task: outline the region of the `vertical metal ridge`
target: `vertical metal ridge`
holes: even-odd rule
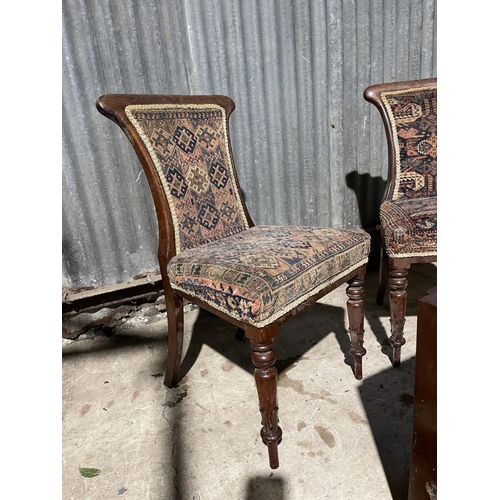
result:
[[[410,0],[398,0],[396,14],[396,55],[397,59],[396,64],[396,80],[405,80],[409,79],[409,31],[410,25],[409,21],[410,13]]]
[[[297,72],[297,96],[299,120],[299,155],[301,162],[300,168],[301,196],[301,220],[304,225],[314,225],[315,213],[314,167],[312,105],[311,84],[312,77],[311,70],[311,35],[310,6],[309,2],[297,2],[295,6],[296,50],[295,61]]]
[[[344,111],[345,79],[344,74],[345,61],[344,56],[344,47],[345,43],[343,17],[343,0],[338,0],[327,3],[328,28],[328,54],[329,93],[328,97],[330,108],[330,121],[333,125],[330,135],[329,149],[330,157],[330,225],[334,227],[342,227],[344,216],[343,209],[345,178],[343,165],[345,160],[344,139],[345,122]]]
[[[269,197],[266,192],[269,176],[268,132],[266,121],[266,110],[264,104],[263,77],[261,64],[262,54],[260,42],[260,33],[257,6],[255,1],[240,1],[242,27],[244,43],[243,49],[247,75],[246,85],[247,89],[248,108],[246,110],[248,114],[250,127],[247,133],[254,147],[253,164],[248,165],[252,170],[251,184],[249,188],[249,194],[254,200],[254,207],[252,215],[256,223],[267,224],[273,220]]]
[[[436,50],[435,46],[436,40],[436,16],[437,12],[436,5],[434,0],[424,0],[422,9],[423,13],[422,28],[422,49],[421,47],[422,59],[421,68],[423,74],[432,75],[436,75],[435,57],[434,57]],[[432,32],[432,36],[428,35]]]
[[[327,12],[326,1],[311,2],[312,58],[312,91],[314,130],[314,151],[315,155],[314,166],[314,183],[316,206],[314,225],[329,226],[330,211],[329,187],[331,182],[330,173],[330,151],[328,147],[330,133],[329,107],[330,93],[329,89],[328,66],[325,62],[328,41],[327,36]]]
[[[359,226],[359,221],[357,215],[353,216],[357,209],[357,202],[355,191],[346,187],[346,173],[356,170],[357,160],[358,130],[357,92],[353,90],[352,85],[356,86],[358,71],[358,33],[356,20],[357,12],[356,0],[349,0],[342,3],[342,18],[344,29],[344,49],[343,53],[344,63],[344,72],[343,77],[345,81],[343,97],[344,105],[343,111],[345,127],[343,131],[344,164],[337,167],[343,172],[343,177],[340,181],[343,188],[343,206],[342,227]]]
[[[283,208],[287,202],[288,193],[283,188],[284,170],[283,159],[283,128],[279,115],[279,95],[276,90],[280,88],[279,68],[276,64],[278,57],[277,39],[273,36],[276,28],[275,6],[273,2],[263,2],[258,9],[258,16],[260,28],[260,41],[268,43],[261,43],[262,57],[261,61],[262,69],[264,106],[266,111],[262,119],[265,123],[266,129],[267,143],[270,138],[273,142],[273,147],[268,148],[267,155],[267,164],[263,166],[269,179],[269,186],[264,186],[271,213],[275,216],[271,218],[267,222],[277,224],[287,224],[287,220],[282,217],[287,213]]]
[[[410,3],[410,16],[409,39],[409,75],[408,79],[418,79],[421,73],[421,68],[422,36],[423,10],[421,2]]]
[[[284,177],[282,181],[282,196],[286,195],[285,212],[280,219],[288,224],[297,225],[301,223],[301,193],[300,172],[301,166],[299,148],[299,117],[297,97],[297,74],[295,62],[295,51],[296,37],[293,12],[293,5],[291,1],[276,3],[277,37],[279,59],[282,63],[280,70],[282,76],[280,87],[276,89],[279,99],[279,107],[278,111],[283,131],[283,151]]]

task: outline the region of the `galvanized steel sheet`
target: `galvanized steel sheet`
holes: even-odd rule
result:
[[[235,163],[250,213],[256,223],[344,227],[373,226],[377,221],[378,206],[387,174],[386,141],[378,112],[362,98],[364,89],[371,84],[436,76],[436,0],[274,0],[63,0],[63,239],[63,287],[94,287],[125,282],[140,274],[156,270],[157,225],[152,200],[144,174],[128,140],[118,127],[97,112],[94,101],[104,93],[219,94],[229,95],[237,103],[230,124]]]

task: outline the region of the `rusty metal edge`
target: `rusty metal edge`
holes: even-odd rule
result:
[[[67,315],[76,314],[82,312],[86,312],[104,307],[115,306],[126,302],[137,301],[145,302],[156,296],[163,290],[163,286],[160,272],[146,274],[146,276],[124,283],[104,286],[92,289],[78,290],[63,289],[62,304],[62,314]]]

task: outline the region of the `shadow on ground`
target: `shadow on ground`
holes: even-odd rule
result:
[[[392,363],[392,349],[389,342],[390,333],[382,323],[382,318],[386,319],[390,317],[389,297],[388,286],[385,294],[384,301],[382,306],[377,305],[375,301],[378,289],[378,270],[373,269],[367,273],[365,284],[365,321],[370,327],[380,346],[382,354],[383,352]],[[407,301],[406,316],[416,316],[418,308],[418,300],[422,297],[426,295],[429,290],[437,285],[437,268],[435,264],[430,263],[412,265],[408,273]],[[404,345],[402,349],[404,357]]]
[[[411,389],[414,378],[414,357],[402,363],[399,369],[393,369],[388,361],[388,369],[366,378],[359,387],[359,391],[393,498],[397,500],[406,498],[408,489],[413,411],[413,393]],[[345,308],[319,302],[313,305],[281,326],[275,342],[276,366],[280,373],[286,372],[299,358],[304,358],[312,347],[333,333],[344,356],[344,362],[352,367],[352,358],[349,353],[350,341],[345,326]],[[181,366],[181,376],[185,375],[193,366],[203,346],[207,345],[236,365],[253,374],[249,341],[236,339],[236,327],[209,313],[199,310],[187,351]],[[163,332],[149,333],[149,325],[141,328],[139,322],[137,327],[124,334],[120,333],[96,341],[91,348],[80,349],[77,342],[69,346],[65,355],[85,354],[112,349],[126,349],[141,345],[160,349],[163,354],[154,362],[158,372],[151,376],[163,377],[167,356],[167,337]],[[378,306],[375,301],[378,285],[378,269],[369,269],[365,283],[365,321],[375,336],[382,352],[390,359],[392,354],[385,325],[390,314],[387,294],[383,306]],[[181,499],[187,479],[182,471],[184,434],[181,404],[169,409],[167,421],[175,438],[173,449],[167,450],[165,457],[170,461],[176,473],[170,498]],[[437,267],[432,264],[413,265],[409,272],[407,315],[416,316],[418,300],[437,284]],[[270,498],[281,500],[285,498],[285,485],[282,478],[270,476],[253,477],[247,483],[246,500],[263,498],[263,491]],[[182,379],[179,386],[168,391],[167,400],[183,398]]]
[[[271,473],[269,476],[257,476],[249,479],[247,483],[245,500],[261,500],[265,498],[276,500],[285,500],[285,483],[283,479],[278,477],[272,477]]]
[[[394,500],[406,500],[408,496],[409,476],[412,440],[414,391],[406,392],[403,388],[404,383],[407,388],[412,385],[407,382],[414,380],[415,368],[415,358],[413,357],[402,363],[399,370],[391,367],[372,376],[364,378],[358,389],[378,451],[392,496]]]
[[[309,350],[327,336],[333,332],[344,355],[345,360],[353,369],[353,364],[349,353],[350,341],[344,322],[345,311],[341,308],[321,303],[317,303],[307,309],[280,326],[279,332],[275,339],[274,349],[277,359],[275,365],[279,373],[287,370],[300,358],[306,355]],[[254,369],[251,359],[251,349],[249,339],[239,340],[236,337],[237,328],[218,317],[201,309],[194,325],[189,347],[181,365],[181,378],[185,376],[195,363],[203,346],[206,345],[223,355],[228,360],[252,374]]]

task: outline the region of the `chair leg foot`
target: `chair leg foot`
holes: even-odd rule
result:
[[[278,448],[278,442],[270,442],[267,444],[268,450],[269,460],[271,470],[272,469],[276,469],[279,467]]]
[[[389,340],[393,350],[393,356],[392,363],[394,367],[400,366],[401,360],[401,348],[406,342],[404,335],[404,329],[407,299],[407,294],[406,290],[408,283],[407,278],[408,268],[402,268],[400,269],[391,269],[389,283],[390,290],[389,294],[390,300],[390,309],[391,335]]]
[[[278,424],[277,387],[277,371],[274,365],[276,358],[273,350],[273,340],[271,339],[263,343],[256,342],[251,339],[252,357],[252,361],[255,367],[254,374],[259,400],[259,407],[262,418],[262,429],[260,434],[263,441],[268,447],[269,462],[271,469],[277,469],[279,466],[278,451],[278,445],[282,437],[282,431]]]
[[[170,388],[174,387],[179,381],[179,372],[182,354],[184,326],[183,301],[172,293],[169,294],[165,293],[167,315],[168,327],[168,352],[166,372],[164,381],[164,385]]]
[[[366,350],[363,346],[364,340],[364,293],[363,286],[365,277],[364,273],[349,281],[346,293],[348,297],[347,306],[349,325],[349,332],[351,340],[351,346],[349,353],[353,356],[354,362],[354,375],[357,380],[362,380],[362,357],[366,354]]]
[[[399,346],[393,346],[393,358],[392,363],[394,367],[399,367],[401,363],[401,347]]]
[[[363,376],[362,367],[362,358],[354,357],[354,373],[355,379],[360,380],[362,380]]]

